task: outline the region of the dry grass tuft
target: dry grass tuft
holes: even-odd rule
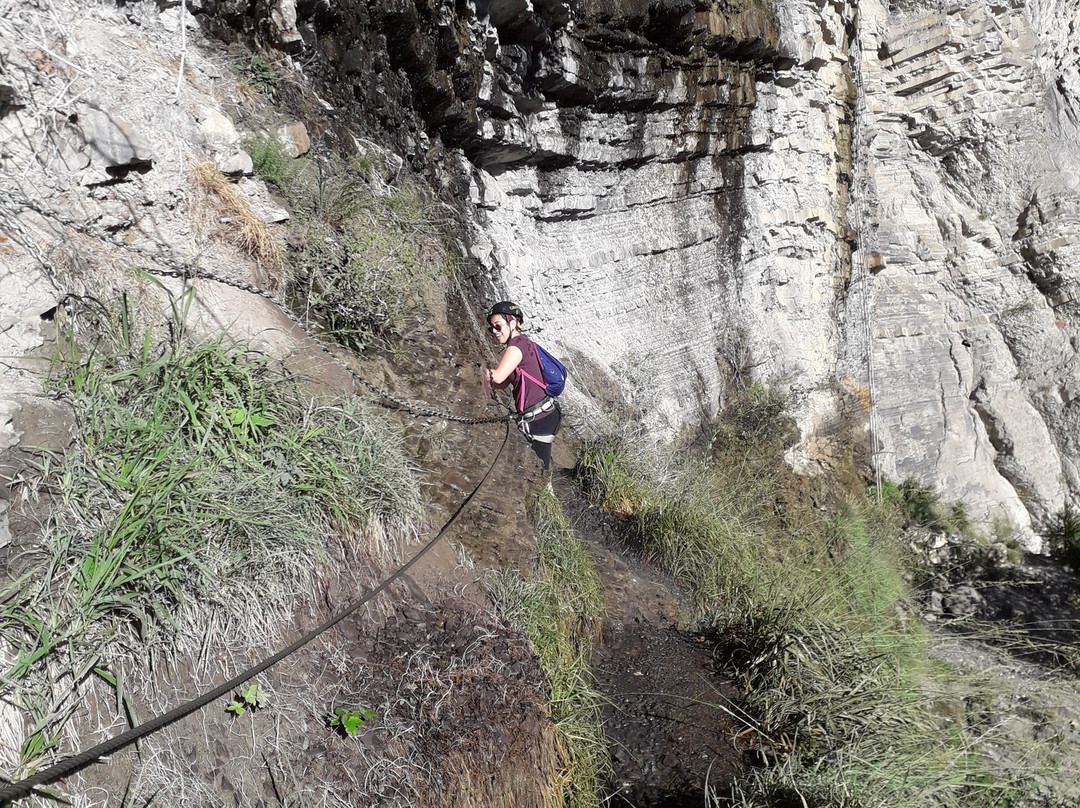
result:
[[[239,226],[239,231],[235,234],[236,242],[245,253],[255,260],[266,274],[273,289],[281,290],[286,282],[285,262],[282,246],[270,228],[253,210],[250,203],[216,167],[211,161],[201,161],[195,164],[194,170],[197,183],[206,193],[214,195],[222,206]]]

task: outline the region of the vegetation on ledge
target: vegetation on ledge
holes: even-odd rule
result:
[[[825,499],[785,468],[781,458],[790,428],[780,399],[755,384],[725,413],[703,458],[647,448],[618,434],[590,441],[581,449],[576,472],[591,499],[617,517],[641,550],[691,588],[699,630],[712,636],[717,660],[743,688],[743,701],[724,710],[745,717],[739,747],[756,763],[729,793],[707,795],[712,804],[759,808],[804,805],[870,808],[1016,806],[1039,785],[1030,778],[1038,763],[1053,764],[1053,748],[1021,751],[1033,768],[1014,772],[993,768],[985,753],[988,744],[1009,744],[1006,732],[985,723],[971,705],[988,703],[995,695],[987,677],[963,676],[928,657],[928,631],[914,613],[900,534],[912,511],[931,507],[924,495],[913,502],[901,493],[882,502],[851,495],[839,509],[827,513],[815,503]],[[961,512],[949,512],[954,521],[964,522]]]
[[[424,189],[396,176],[388,184],[375,166],[377,156],[356,154],[346,159],[330,153],[296,160],[285,155],[277,139],[247,141],[257,175],[278,188],[289,204],[292,215],[287,225],[285,258],[287,286],[291,297],[341,344],[360,350],[391,337],[418,303],[428,285],[454,271],[456,261],[443,236],[444,220]]]
[[[548,680],[550,712],[558,736],[563,772],[560,795],[553,795],[553,803],[573,808],[591,808],[601,801],[600,789],[608,767],[608,752],[600,720],[600,696],[592,687],[589,668],[593,644],[603,616],[601,585],[587,550],[568,523],[555,496],[543,491],[529,502],[529,512],[535,524],[539,567],[537,577],[527,577],[519,570],[492,571],[487,589],[499,610],[510,623],[522,628],[536,652]]]
[[[384,559],[389,538],[411,535],[419,522],[419,485],[397,430],[383,418],[353,402],[314,402],[282,368],[263,356],[217,341],[196,341],[185,329],[191,293],[172,301],[172,317],[163,325],[142,325],[127,297],[106,306],[91,300],[72,301],[72,318],[60,323],[59,347],[52,364],[52,392],[74,405],[77,439],[62,457],[40,456],[38,467],[20,473],[19,496],[40,503],[41,543],[21,548],[1,595],[0,634],[17,659],[3,676],[8,697],[27,714],[29,731],[20,748],[24,770],[40,767],[59,742],[70,717],[82,708],[94,678],[108,683],[135,723],[119,671],[124,660],[148,665],[158,653],[196,659],[208,643],[261,643],[276,637],[295,603],[311,599],[317,568],[335,542],[346,543],[362,558]]]

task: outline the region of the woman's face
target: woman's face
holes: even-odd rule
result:
[[[489,332],[496,341],[501,344],[505,344],[511,336],[511,330],[507,319],[502,315],[494,315],[488,319]]]

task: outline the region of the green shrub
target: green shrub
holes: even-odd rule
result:
[[[360,350],[391,337],[419,305],[423,291],[435,279],[452,271],[453,255],[441,236],[442,223],[434,205],[420,188],[405,184],[390,190],[373,175],[370,159],[359,155],[346,159],[327,154],[293,160],[285,155],[280,144],[272,138],[247,142],[258,176],[280,188],[293,213],[287,227],[288,259],[294,284],[291,291],[301,307],[341,343]]]
[[[909,523],[921,527],[943,530],[950,533],[974,537],[975,533],[965,506],[962,502],[945,503],[941,499],[939,492],[932,486],[923,483],[913,477],[909,477],[898,486],[890,481],[882,481],[882,501],[901,510]]]
[[[778,384],[767,386],[756,380],[748,387],[738,391],[719,416],[714,426],[712,445],[714,452],[719,459],[730,458],[735,462],[741,462],[751,458],[774,461],[779,453],[793,445],[798,439],[798,431],[794,421],[787,412],[789,397]]]
[[[940,525],[941,520],[940,503],[940,494],[931,486],[925,485],[912,476],[902,482],[899,489],[902,497],[902,502],[910,520],[920,526],[928,527]]]
[[[1049,552],[1053,558],[1080,571],[1080,513],[1067,501],[1063,508],[1056,513],[1050,520],[1044,535],[1047,542]]]
[[[252,159],[254,171],[262,179],[273,184],[286,193],[291,189],[299,171],[299,167],[295,159],[286,154],[283,146],[280,141],[273,137],[262,139],[251,139],[244,141],[243,146]]]

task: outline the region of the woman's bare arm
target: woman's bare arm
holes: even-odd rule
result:
[[[496,388],[501,389],[505,388],[508,383],[511,376],[522,360],[523,356],[521,350],[515,346],[509,345],[504,351],[496,368],[490,372],[490,376],[492,383]]]

